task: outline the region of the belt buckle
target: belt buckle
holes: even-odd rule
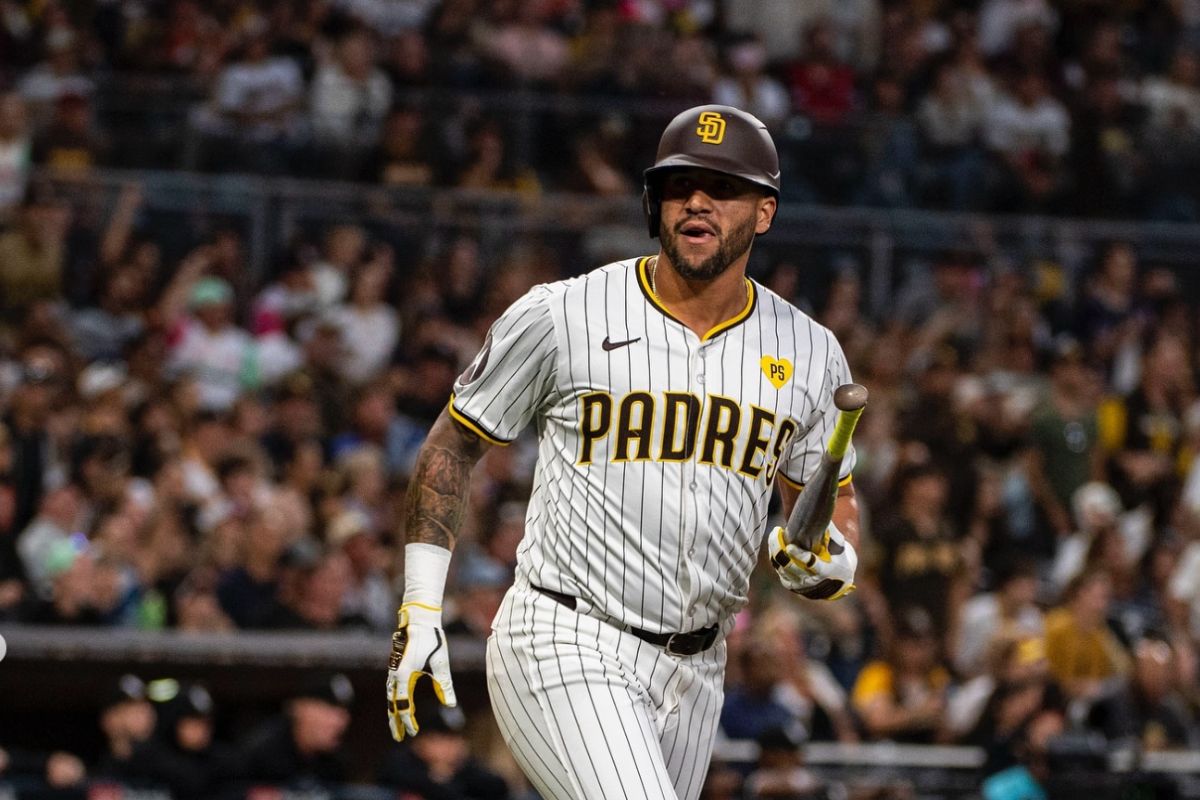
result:
[[[697,651],[692,647],[687,647],[683,644],[689,640],[684,637],[690,637],[690,634],[677,632],[670,635],[665,646],[667,653],[677,656],[689,656],[694,655]],[[679,639],[681,646],[676,649],[676,640]]]

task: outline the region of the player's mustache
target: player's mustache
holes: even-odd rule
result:
[[[714,235],[718,237],[722,237],[722,230],[716,223],[708,219],[697,217],[691,217],[678,222],[674,227],[674,233],[681,234],[684,228],[692,224],[700,223],[711,229]]]

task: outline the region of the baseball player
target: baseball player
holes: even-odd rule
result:
[[[701,790],[721,709],[726,635],[747,599],[749,578],[762,548],[772,485],[780,485],[786,512],[816,468],[836,414],[831,394],[850,378],[844,354],[830,332],[745,275],[753,240],[770,229],[777,207],[780,171],[775,146],[761,121],[735,108],[710,105],[678,115],[663,132],[656,162],[645,174],[644,204],[651,236],[661,240],[658,254],[614,263],[580,277],[534,287],[495,321],[477,358],[461,377],[418,458],[408,500],[405,587],[387,682],[390,728],[396,740],[418,733],[410,697],[420,675],[429,675],[440,701],[455,704],[441,617],[444,584],[473,466],[488,447],[508,445],[529,423],[536,426],[540,449],[515,581],[499,609],[487,647],[487,678],[494,713],[511,752],[544,798],[696,798]],[[795,593],[831,600],[853,589],[858,533],[849,453],[832,523],[814,554],[786,544],[777,529],[766,537],[784,585]]]

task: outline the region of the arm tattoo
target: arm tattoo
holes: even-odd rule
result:
[[[452,549],[466,509],[470,472],[487,447],[482,439],[454,421],[444,411],[432,429],[420,452],[407,494],[406,511],[406,543],[426,543]]]

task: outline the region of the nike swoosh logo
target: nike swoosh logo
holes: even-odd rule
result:
[[[617,342],[612,342],[607,335],[602,343],[603,350],[610,351],[635,343],[641,340],[641,337]]]

